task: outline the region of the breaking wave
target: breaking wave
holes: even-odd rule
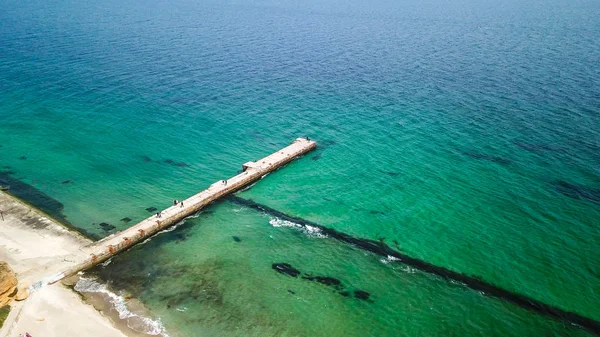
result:
[[[109,301],[111,305],[119,314],[119,318],[126,321],[129,328],[142,333],[155,336],[169,337],[165,328],[160,320],[161,319],[153,319],[139,315],[130,311],[127,306],[125,298],[109,290],[107,286],[93,278],[80,277],[74,288],[76,291],[84,293],[97,293],[101,294]]]
[[[287,227],[296,228],[302,231],[309,236],[321,238],[327,238],[326,234],[323,234],[321,229],[313,226],[307,225],[301,225],[292,221],[284,220],[277,218],[271,218],[269,222],[273,227]]]

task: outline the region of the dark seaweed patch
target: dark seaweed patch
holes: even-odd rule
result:
[[[89,232],[84,229],[75,226],[69,222],[63,213],[64,205],[57,200],[44,193],[33,186],[11,176],[12,172],[4,172],[0,172],[0,180],[4,182],[0,184],[10,186],[9,193],[14,196],[27,202],[54,218],[67,227],[76,230],[85,236],[92,240],[97,240],[101,238],[101,236]]]
[[[64,180],[66,181],[62,181],[61,184],[65,185],[67,184],[71,184],[74,182],[71,180]]]
[[[172,159],[164,159],[163,161],[162,159],[162,163],[177,167],[189,167],[190,165],[184,162],[178,162]],[[140,156],[144,162],[148,163],[151,162],[161,163],[161,161],[155,161],[151,158],[147,156],[143,155],[141,156]]]
[[[121,222],[127,223],[131,221],[132,219],[128,217],[124,217],[126,218],[123,218],[119,221],[123,221]]]
[[[173,166],[180,167],[189,167],[190,165],[186,163],[182,162],[177,162],[171,159],[166,159],[162,162]]]
[[[574,199],[587,200],[595,203],[600,204],[600,189],[584,186],[572,184],[560,180],[553,183],[555,190],[564,195]]]
[[[288,292],[291,294],[295,295],[297,293],[292,290],[288,289]]]
[[[293,222],[303,227],[310,226],[320,228],[321,234],[383,257],[391,256],[396,258],[399,262],[417,269],[440,277],[444,279],[457,281],[472,289],[483,292],[487,295],[505,300],[526,309],[583,327],[595,333],[600,333],[600,322],[592,319],[542,302],[531,297],[501,288],[485,281],[480,277],[463,274],[407,255],[394,250],[382,242],[366,239],[353,237],[349,235],[304,219],[293,217],[264,205],[255,202],[251,200],[240,198],[236,196],[227,197],[231,202],[251,208],[281,219]]]
[[[565,152],[565,150],[561,148],[553,146],[541,144],[528,143],[524,142],[514,141],[513,142],[516,146],[528,151],[537,153],[548,152],[556,152],[560,153]]]
[[[376,215],[385,215],[385,213],[380,211],[372,210],[368,212],[371,214]]]
[[[484,160],[496,163],[503,165],[507,165],[512,163],[512,160],[505,158],[488,154],[470,151],[458,151],[462,154],[468,157],[479,160]]]
[[[153,207],[149,207],[145,209],[149,212],[156,212],[157,210],[157,208]]]
[[[321,158],[321,154],[318,154],[313,156],[310,158],[314,161],[316,161],[320,159]]]
[[[143,249],[135,248],[128,254],[123,254],[113,257],[112,263],[107,266],[98,265],[89,271],[108,283],[113,288],[117,290],[124,290],[135,295],[154,288],[152,284],[162,289],[157,295],[159,300],[171,307],[176,307],[187,301],[201,302],[206,305],[223,306],[223,292],[220,285],[222,262],[218,260],[212,260],[197,264],[160,263],[158,254],[146,254],[158,250],[164,242],[156,243],[160,240],[151,240]],[[176,289],[170,287],[161,287],[162,283],[172,278],[180,279],[184,284]]]
[[[390,171],[378,170],[380,172],[392,177],[398,176],[399,174],[400,173]]]
[[[17,159],[23,160],[26,160],[28,158],[26,156],[22,156]]]
[[[175,243],[179,243],[187,240],[188,238],[188,236],[186,232],[175,231],[171,232],[173,233],[171,237],[175,240]]]
[[[238,243],[242,241],[238,236],[232,236],[232,238],[235,242],[239,242]]]
[[[175,166],[180,167],[189,167],[190,165],[186,163],[182,162],[177,162],[176,161]]]

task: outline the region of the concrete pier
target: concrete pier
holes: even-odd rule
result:
[[[162,211],[160,217],[154,215],[125,230],[111,235],[84,248],[85,258],[76,262],[73,266],[57,274],[46,281],[48,283],[54,283],[64,278],[75,274],[80,271],[88,269],[131,247],[162,230],[179,222],[185,218],[194,214],[212,202],[224,196],[239,190],[255,182],[267,174],[281,167],[296,158],[316,148],[316,142],[303,138],[298,138],[290,145],[260,160],[243,164],[243,172],[227,180],[217,181],[207,189],[181,202],[184,205],[178,204],[170,207]]]

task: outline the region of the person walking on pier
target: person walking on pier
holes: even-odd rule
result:
[[[180,208],[183,208],[184,206],[183,201],[181,201],[180,204]]]
[[[227,185],[227,181],[226,180],[222,180],[222,184],[226,186]]]
[[[157,212],[156,216],[158,217],[156,218],[161,218],[161,215],[162,217],[160,210],[159,212]]]

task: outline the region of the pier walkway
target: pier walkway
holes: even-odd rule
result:
[[[243,164],[243,172],[229,179],[216,182],[207,189],[185,200],[180,204],[174,205],[162,211],[160,217],[154,215],[125,230],[113,234],[82,249],[84,254],[82,259],[78,259],[74,265],[46,280],[45,283],[54,283],[64,278],[75,274],[80,271],[88,269],[127,249],[166,228],[175,224],[196,213],[212,202],[220,198],[250,185],[269,173],[274,171],[298,157],[316,148],[316,142],[303,138],[297,138],[292,144],[260,160]]]

